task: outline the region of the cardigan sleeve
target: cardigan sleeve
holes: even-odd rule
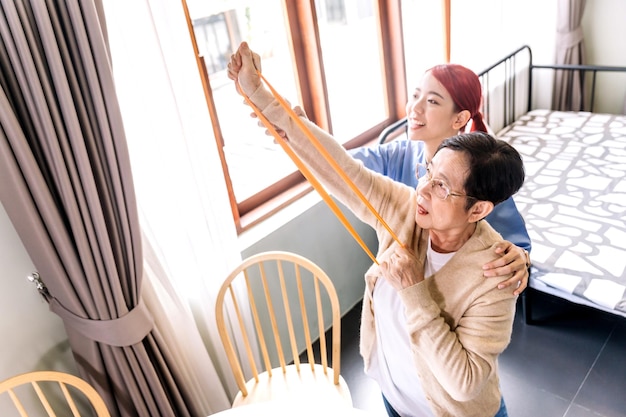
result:
[[[482,276],[482,264],[493,254],[491,244],[477,253],[462,249],[440,272],[444,277],[430,277],[420,283],[402,290],[399,294],[405,306],[407,324],[412,350],[416,356],[414,362],[423,381],[432,378],[456,401],[467,401],[476,397],[496,371],[498,355],[504,350],[510,341],[515,310],[516,297],[509,292],[496,289],[501,277],[487,279]],[[446,312],[440,307],[446,304]]]
[[[405,241],[410,241],[415,230],[413,213],[415,209],[414,192],[412,188],[365,168],[362,162],[354,159],[334,137],[307,119],[299,118],[302,122],[366,199],[374,210],[383,218],[390,228]],[[358,218],[378,230],[382,230],[378,219],[354,191],[348,183],[321,154],[321,153],[281,105],[261,85],[250,97],[268,119],[272,123],[287,133],[288,140],[287,144],[328,191],[351,210]],[[378,237],[383,240],[388,239],[384,231]],[[407,227],[407,217],[410,221],[410,227]],[[411,214],[406,216],[401,213]]]

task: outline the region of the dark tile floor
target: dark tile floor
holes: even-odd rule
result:
[[[626,417],[626,319],[577,305],[543,294],[533,293],[532,303],[534,323],[528,326],[523,318],[520,298],[510,346],[499,358],[502,389],[510,417]],[[361,307],[360,303],[342,318],[342,354],[341,373],[352,392],[354,407],[385,415],[381,397],[376,383],[364,375],[361,357],[358,352],[358,331]]]

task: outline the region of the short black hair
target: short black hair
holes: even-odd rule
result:
[[[492,202],[494,206],[506,200],[517,192],[523,184],[525,176],[524,166],[521,156],[517,150],[507,142],[497,139],[486,133],[477,131],[456,135],[443,141],[436,151],[446,148],[455,151],[465,152],[469,162],[469,172],[464,185],[464,192],[475,199]],[[468,198],[466,209],[470,208],[473,204],[472,198]]]

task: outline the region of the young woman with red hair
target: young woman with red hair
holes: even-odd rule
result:
[[[371,147],[358,148],[351,151],[352,156],[362,161],[366,167],[412,187],[417,187],[418,179],[426,174],[426,168],[439,145],[446,139],[466,131],[467,126],[472,125],[468,130],[488,132],[480,110],[482,99],[482,88],[477,75],[466,67],[455,64],[442,64],[427,70],[406,105],[407,125],[407,137]],[[486,218],[487,222],[510,244],[499,248],[501,257],[485,265],[485,276],[503,276],[515,270],[512,278],[499,284],[499,288],[516,285],[515,294],[519,294],[527,287],[529,258],[528,253],[531,248],[530,239],[524,221],[511,197],[510,198],[496,206]]]

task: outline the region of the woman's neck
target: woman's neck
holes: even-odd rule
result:
[[[441,253],[449,253],[458,251],[471,237],[474,233],[478,223],[472,223],[461,229],[441,231],[436,231],[432,229],[428,232],[430,237],[432,249],[436,252]]]
[[[459,134],[459,132],[453,132],[447,137],[442,138],[439,140],[424,140],[425,148],[425,162],[427,163],[431,161],[437,149],[442,142],[449,137]]]
[[[427,165],[429,161],[431,161],[437,149],[443,140],[439,141],[433,141],[425,142],[424,154],[426,163]]]

